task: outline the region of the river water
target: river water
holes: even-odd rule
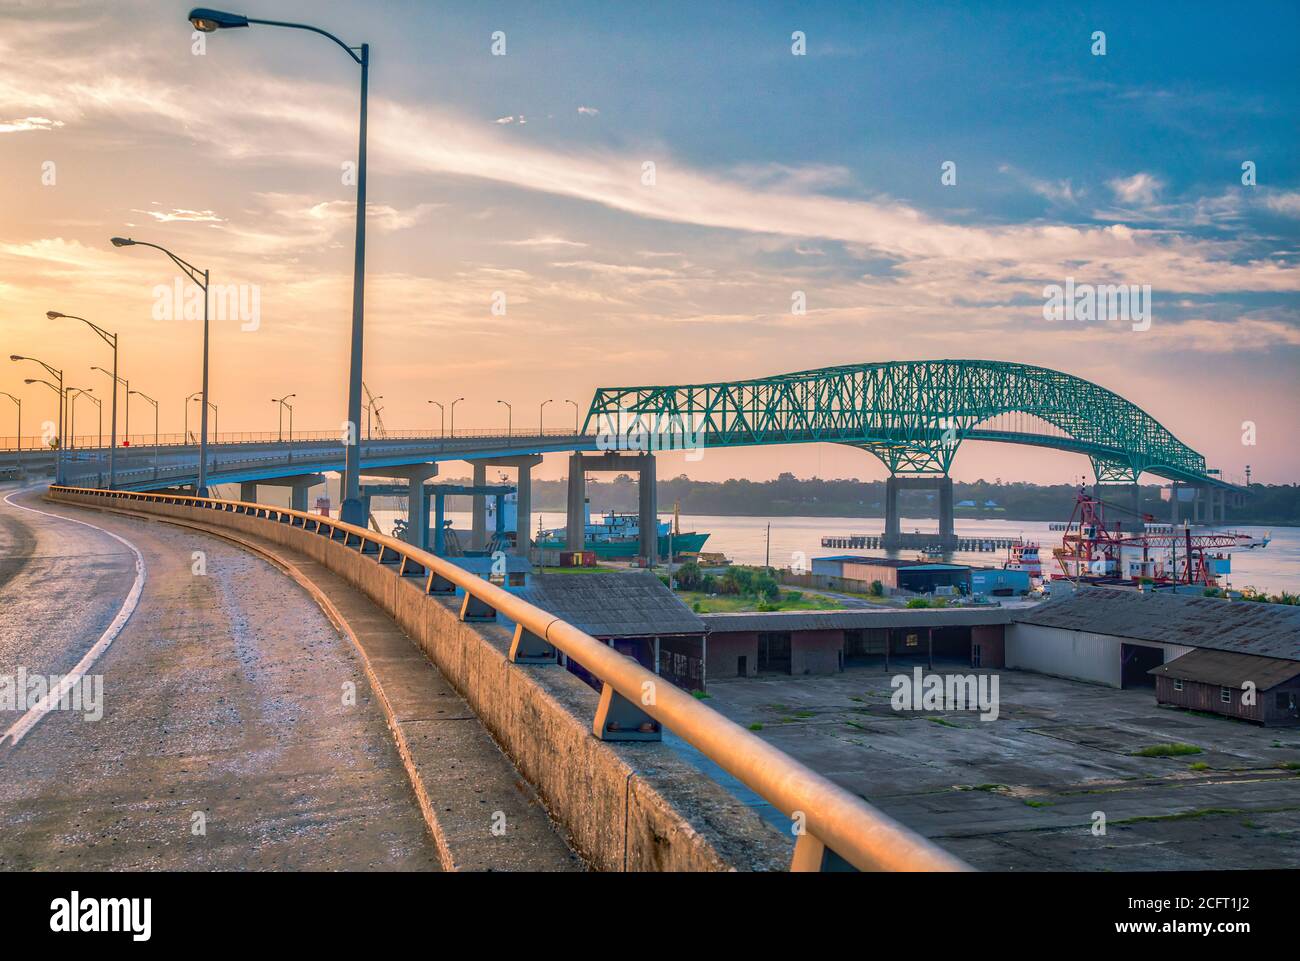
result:
[[[823,535],[879,535],[884,526],[881,518],[843,517],[779,517],[773,518],[682,514],[681,530],[710,532],[704,551],[722,553],[737,564],[762,565],[768,556],[773,566],[786,567],[801,559],[806,564],[816,557],[848,553],[887,554],[882,551],[847,551],[820,547]],[[1221,580],[1236,589],[1250,587],[1273,594],[1284,590],[1300,594],[1300,528],[1239,526],[1229,524],[1224,529],[1273,538],[1267,548],[1232,552],[1232,573]],[[1040,543],[1045,571],[1052,571],[1051,548],[1060,544],[1061,533],[1050,531],[1048,522],[989,519],[959,519],[956,532],[962,536],[1019,537]],[[954,562],[982,566],[1000,566],[1005,558],[1005,551],[989,553],[956,552],[951,558]],[[936,531],[936,520],[903,518],[900,522],[902,531]],[[563,527],[563,512],[539,512],[543,528]],[[467,531],[470,520],[469,512],[449,511],[447,516],[458,530]],[[387,532],[397,515],[383,510],[375,516]],[[902,551],[892,556],[915,558],[917,551]],[[534,513],[533,530],[537,528],[539,515]],[[771,524],[769,556],[767,525]]]

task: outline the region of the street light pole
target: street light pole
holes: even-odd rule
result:
[[[207,497],[207,401],[209,380],[209,286],[210,278],[208,270],[200,270],[160,245],[121,237],[114,237],[110,239],[114,247],[139,246],[151,247],[165,253],[204,293],[204,319],[202,373],[202,396],[205,403],[201,414],[199,464],[196,494],[200,497]],[[114,369],[116,373],[116,351]]]
[[[188,404],[196,398],[202,398],[202,392],[196,392],[186,397],[185,401],[184,426],[183,444],[189,444],[188,421]]]
[[[16,454],[19,477],[22,478],[24,474],[22,467],[22,436],[21,432],[22,418],[21,410],[22,406],[21,400],[13,395],[0,391],[0,393],[7,397],[17,405],[17,449]]]
[[[59,399],[58,420],[58,435],[55,450],[55,473],[56,483],[62,484],[64,480],[64,460],[62,452],[66,442],[64,393],[63,388],[63,372],[37,359],[18,355],[9,355],[12,362],[27,361],[38,363],[57,379],[58,387],[44,381],[40,381],[55,390]],[[32,383],[37,382],[28,378],[25,383]]]
[[[445,437],[446,420],[445,415],[446,413],[443,404],[437,401],[432,400],[428,400],[427,403],[438,406],[440,413],[440,437]]]
[[[108,344],[113,348],[113,394],[111,408],[112,423],[111,428],[111,440],[112,446],[109,453],[109,488],[113,489],[115,485],[116,412],[116,403],[118,391],[118,336],[107,331],[86,319],[72,315],[68,315],[52,310],[46,312],[47,319],[53,320],[61,318],[79,320],[86,324]],[[102,449],[102,435],[99,445]]]
[[[136,390],[128,390],[128,398],[130,394],[136,394],[153,406],[155,413],[154,452],[154,477],[157,478],[158,472],[158,451],[159,445],[158,440],[159,436],[158,425],[158,404],[156,400],[140,391]]]
[[[503,400],[498,400],[497,402],[507,407],[508,417],[508,422],[507,437],[512,436],[512,426],[511,428],[512,410],[511,405]]]
[[[283,412],[288,399],[296,397],[296,393],[290,393],[281,398],[272,398],[271,402],[279,404],[279,423],[278,438],[280,442],[283,442]],[[290,441],[292,441],[292,425],[290,431]]]
[[[247,27],[254,24],[305,30],[321,35],[337,44],[360,66],[360,105],[357,180],[357,194],[351,351],[348,387],[348,423],[351,427],[346,436],[343,502],[339,516],[344,522],[362,526],[366,523],[365,512],[360,493],[360,445],[358,436],[362,404],[362,356],[364,321],[365,230],[369,45],[364,43],[354,49],[336,36],[320,28],[304,24],[260,19],[206,8],[194,8],[187,16],[195,29],[204,32]]]
[[[459,397],[451,402],[450,409],[450,435],[454,438],[454,417],[455,405],[465,399],[464,397]]]
[[[575,412],[575,434],[579,433],[579,405],[575,401],[566,399],[566,403],[573,405]]]
[[[129,380],[123,377],[118,377],[117,382],[121,384],[125,391],[124,418],[124,435],[126,444],[128,447],[130,442],[129,423],[129,397],[132,392],[129,387]],[[107,375],[112,376],[110,372],[101,367],[94,366],[90,369],[99,371]]]
[[[539,435],[544,435],[544,409],[546,405],[552,403],[554,399],[549,399],[542,402],[539,407]]]

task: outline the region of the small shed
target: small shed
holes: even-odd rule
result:
[[[1300,724],[1300,661],[1208,649],[1196,649],[1148,672],[1155,677],[1157,702],[1197,710],[1235,717],[1269,726]]]

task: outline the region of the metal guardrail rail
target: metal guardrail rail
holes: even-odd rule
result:
[[[285,508],[222,499],[51,485],[50,492],[97,496],[107,500],[161,503],[237,513],[295,526],[340,542],[381,565],[394,565],[398,576],[422,579],[425,594],[454,596],[457,586],[465,592],[460,612],[462,621],[493,620],[499,613],[517,625],[509,656],[512,663],[528,665],[556,664],[556,650],[578,662],[603,684],[592,733],[604,740],[653,740],[665,726],[790,818],[797,837],[790,870],[811,871],[851,868],[867,871],[970,871],[964,862],[697,700],[691,695],[575,627],[498,586],[428,552],[391,537],[331,518]]]

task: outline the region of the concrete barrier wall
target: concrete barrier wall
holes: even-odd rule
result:
[[[574,849],[596,870],[695,871],[788,869],[793,842],[683,759],[667,743],[615,743],[598,740],[591,731],[598,693],[559,666],[515,665],[507,660],[512,628],[507,624],[461,622],[458,599],[424,594],[424,578],[399,578],[396,565],[377,563],[375,557],[303,528],[243,514],[148,501],[118,501],[97,495],[58,493],[49,497],[59,502],[130,511],[246,533],[308,555],[363,592],[389,614],[463,696],[567,834]]]

